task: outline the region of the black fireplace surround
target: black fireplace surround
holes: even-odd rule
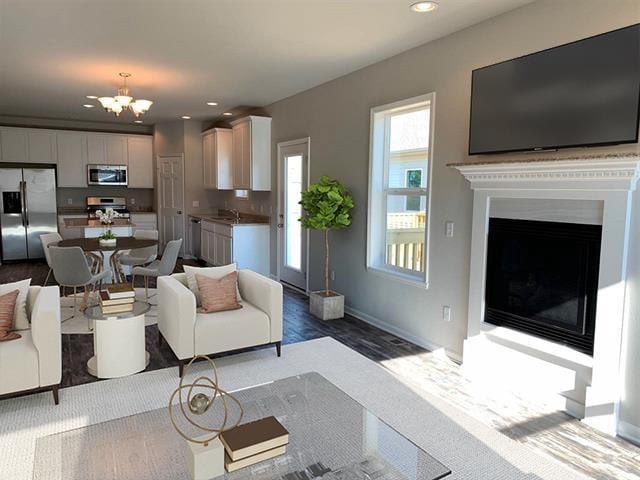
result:
[[[486,282],[486,302],[485,321],[492,324],[512,328],[572,347],[577,350],[592,355],[593,347],[601,236],[602,227],[597,225],[491,218],[489,225],[489,235]]]

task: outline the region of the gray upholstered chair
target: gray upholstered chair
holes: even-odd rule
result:
[[[121,265],[132,266],[144,266],[156,260],[158,252],[158,248],[155,244],[154,246],[130,250],[121,254],[118,258],[118,260]],[[145,239],[158,240],[158,230],[136,230],[133,236],[137,239]]]
[[[164,251],[160,260],[156,260],[149,265],[144,267],[139,266],[132,268],[132,284],[135,284],[135,276],[143,276],[145,285],[145,296],[147,301],[149,300],[148,289],[148,279],[151,277],[155,277],[166,276],[172,274],[175,267],[182,242],[182,239],[177,239],[167,243]]]
[[[53,273],[54,277],[61,287],[73,287],[74,297],[73,316],[75,316],[77,311],[77,287],[83,287],[86,301],[89,291],[89,287],[95,291],[95,286],[109,276],[111,272],[107,269],[95,274],[92,271],[83,250],[79,247],[62,247],[50,246],[48,247],[51,258]],[[91,323],[88,329],[92,329]]]
[[[52,272],[52,264],[49,250],[49,246],[54,245],[63,240],[62,236],[57,232],[48,233],[40,235],[41,243],[44,251],[45,257],[49,270],[45,279],[43,286],[47,285],[50,276]],[[93,253],[85,252],[85,256],[86,256],[91,265],[91,270],[95,275],[102,268],[102,259]]]
[[[52,272],[52,263],[50,253],[48,247],[52,244],[56,244],[63,239],[58,232],[49,233],[40,235],[41,243],[44,251],[45,257],[49,270],[45,279],[43,286],[47,285],[49,278]]]

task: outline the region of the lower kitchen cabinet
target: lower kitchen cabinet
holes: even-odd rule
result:
[[[201,223],[201,258],[209,264],[218,266],[236,263],[238,269],[249,269],[268,277],[270,268],[269,245],[269,225],[265,224],[237,225],[231,225],[212,222],[203,219]]]

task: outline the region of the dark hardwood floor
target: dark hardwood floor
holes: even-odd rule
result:
[[[527,392],[513,392],[507,384],[504,390],[480,388],[464,375],[463,369],[440,352],[431,352],[352,317],[326,322],[320,321],[309,315],[306,296],[289,289],[284,290],[284,345],[325,336],[332,337],[386,368],[407,383],[435,395],[456,406],[469,415],[538,453],[555,459],[583,474],[595,479],[640,480],[640,449],[629,442],[603,434],[564,413],[558,405],[544,398],[533,397]],[[86,372],[86,362],[94,352],[92,335],[63,335],[63,387],[98,381]],[[32,277],[33,285],[42,285],[47,272],[46,264],[37,262],[4,265],[0,267],[0,284]],[[157,326],[148,326],[147,331],[147,348],[151,358],[148,371],[177,365],[177,360],[166,343],[158,347]],[[175,271],[182,271],[183,262],[179,261]]]

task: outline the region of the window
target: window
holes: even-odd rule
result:
[[[423,285],[427,284],[428,248],[428,226],[429,184],[433,131],[434,93],[391,104],[373,108],[371,112],[371,147],[369,190],[370,194],[368,228],[367,260],[368,268],[390,274],[404,280]]]

